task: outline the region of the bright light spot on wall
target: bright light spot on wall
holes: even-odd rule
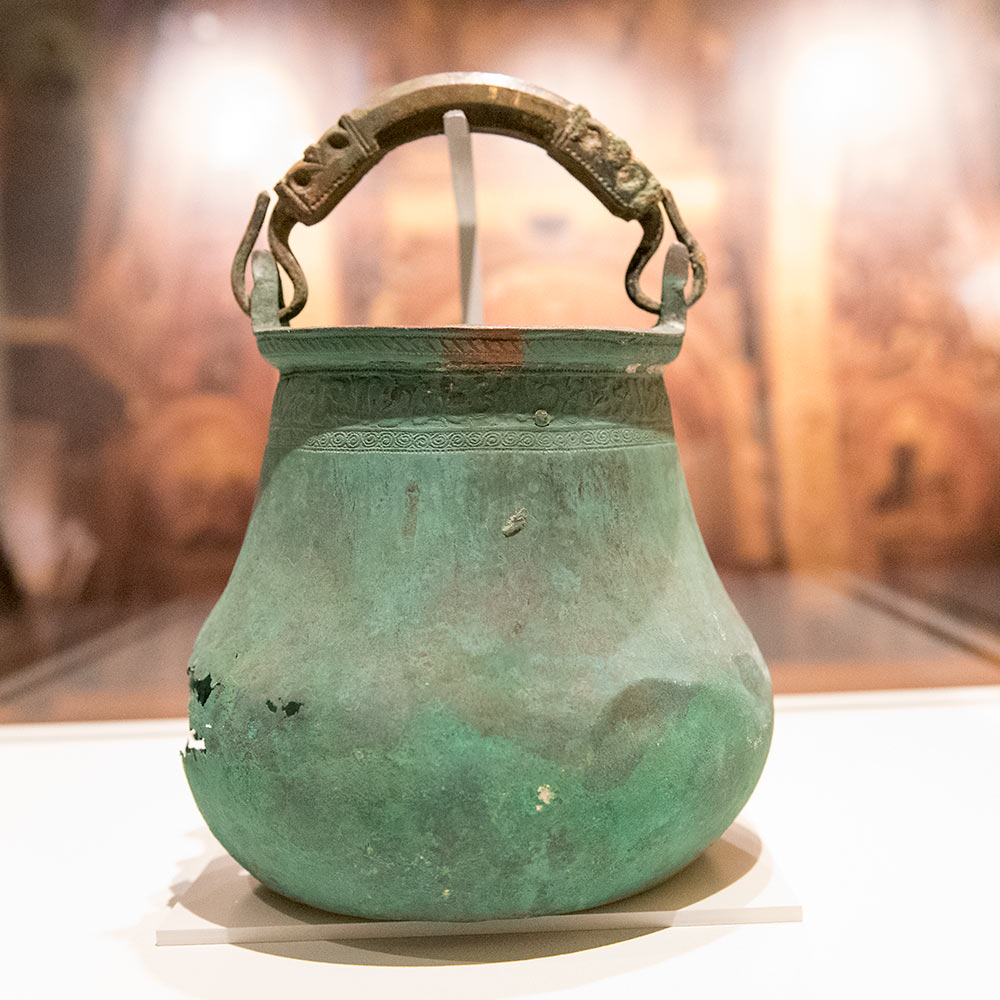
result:
[[[865,140],[881,139],[913,126],[933,103],[933,58],[920,23],[900,16],[880,19],[872,11],[855,23],[821,22],[800,33],[784,84],[785,113],[798,124],[805,141],[820,133],[833,133]]]
[[[295,113],[286,79],[272,68],[252,61],[228,57],[191,67],[174,96],[172,118],[177,128],[201,153],[207,166],[221,170],[234,169],[251,161],[277,180],[308,140],[307,134],[294,128]]]
[[[957,295],[968,316],[974,332],[978,339],[994,349],[1000,348],[1000,257],[995,257],[981,262],[958,283]]]
[[[296,90],[293,67],[263,52],[223,26],[214,13],[202,11],[190,17],[182,34],[164,38],[156,58],[148,88],[144,120],[145,131],[154,133],[164,153],[178,169],[202,170],[208,174],[252,174],[259,186],[273,185],[310,140],[312,130],[304,119],[302,96]]]

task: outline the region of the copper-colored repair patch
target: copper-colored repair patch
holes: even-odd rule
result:
[[[447,337],[443,345],[443,361],[446,366],[464,368],[521,368],[524,362],[524,350],[521,330],[517,329],[491,330],[490,331],[470,329],[468,336]]]

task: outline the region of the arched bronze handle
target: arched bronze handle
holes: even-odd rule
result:
[[[633,157],[629,146],[592,118],[586,110],[544,90],[508,76],[483,73],[445,73],[413,79],[381,94],[373,104],[345,115],[312,146],[275,187],[278,197],[270,217],[268,236],[272,254],[292,282],[292,300],[279,311],[284,323],[299,313],[307,300],[306,277],[288,245],[289,234],[296,223],[310,225],[322,220],[368,171],[393,148],[415,139],[443,132],[443,114],[452,109],[464,111],[472,131],[509,135],[539,145],[591,191],[615,216],[641,222],[644,235],[628,266],[625,281],[628,296],[639,307],[658,314],[661,306],[638,288],[641,272],[660,244],[663,234],[662,205],[678,239],[689,249],[693,280],[686,302],[689,307],[701,296],[705,285],[705,258],[697,242],[685,227],[670,192],[662,188],[648,169]],[[233,263],[231,284],[238,303],[249,315],[249,301],[244,278],[247,259],[261,227],[270,198],[262,192]]]

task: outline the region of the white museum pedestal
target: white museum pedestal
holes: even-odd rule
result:
[[[774,745],[763,778],[740,822],[758,832],[806,911],[804,922],[449,937],[215,944],[198,947],[155,947],[168,901],[182,898],[221,850],[199,818],[177,758],[188,732],[184,721],[0,726],[0,773],[4,791],[0,831],[5,866],[0,930],[4,960],[0,994],[13,1000],[65,997],[158,998],[384,997],[493,998],[525,996],[598,997],[930,997],[997,997],[995,950],[1000,914],[1000,687],[779,697]]]

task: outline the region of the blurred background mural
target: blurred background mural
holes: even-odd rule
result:
[[[509,72],[581,103],[624,138],[673,192],[711,262],[709,293],[692,312],[684,350],[667,375],[685,470],[703,534],[717,564],[739,582],[751,574],[837,573],[891,589],[986,631],[1000,624],[1000,6],[993,0],[888,0],[878,3],[712,0],[466,0],[193,2],[0,0],[0,406],[2,670],[9,672],[101,629],[179,600],[201,609],[225,584],[252,506],[275,374],[256,352],[248,322],[231,298],[227,270],[258,190],[270,187],[328,125],[387,86],[420,74],[459,69]],[[474,137],[487,323],[525,325],[649,325],[620,286],[639,228],[615,219],[539,149],[499,137]],[[459,321],[455,218],[444,138],[431,138],[392,153],[319,228],[295,231],[296,250],[310,277],[310,303],[296,324],[445,324]]]

